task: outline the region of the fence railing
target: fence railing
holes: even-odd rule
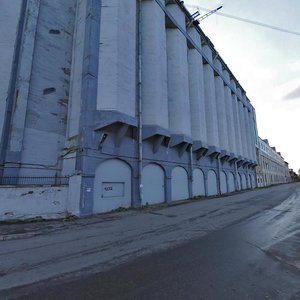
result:
[[[0,186],[8,185],[19,186],[45,186],[43,185],[52,186],[68,185],[69,183],[69,177],[0,177]]]

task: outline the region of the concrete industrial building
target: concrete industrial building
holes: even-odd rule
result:
[[[64,189],[65,202],[61,209],[72,214],[85,215],[112,210],[121,207],[138,206],[190,198],[195,196],[223,194],[256,186],[256,153],[255,142],[257,138],[255,111],[241,86],[212,44],[179,0],[101,0],[97,1],[87,0],[2,0],[0,12],[1,63],[0,82],[0,179],[2,186],[0,193],[14,193],[3,184],[14,184],[18,186],[22,180],[30,181],[33,176],[58,183],[66,176],[69,180]],[[7,211],[14,215],[13,208],[6,207]],[[63,202],[63,197],[55,196]],[[56,189],[56,194],[63,189]]]
[[[258,164],[256,168],[257,178],[257,186],[262,187],[271,185],[276,184],[287,183],[291,181],[291,177],[289,173],[289,166],[282,156],[280,152],[277,152],[275,147],[271,147],[267,139],[262,139],[258,137],[257,144],[257,160]]]

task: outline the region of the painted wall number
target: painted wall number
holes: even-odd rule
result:
[[[120,197],[124,197],[125,191],[125,183],[123,182],[102,182],[102,198]]]

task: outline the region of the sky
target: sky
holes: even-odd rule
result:
[[[224,5],[220,12],[226,14],[270,25],[298,33],[292,34],[263,27],[215,14],[211,15],[199,24],[202,29],[211,40],[218,52],[245,90],[256,111],[259,136],[264,139],[268,139],[270,146],[275,146],[277,151],[281,153],[284,158],[296,172],[300,169],[300,136],[299,131],[300,107],[300,0],[294,0],[247,0],[185,0],[184,3],[191,12],[196,12],[195,5],[203,8],[212,9]],[[200,15],[207,13],[200,9]]]

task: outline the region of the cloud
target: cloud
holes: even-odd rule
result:
[[[300,100],[300,78],[295,78],[281,85],[277,86],[273,89],[273,94],[272,98],[277,101],[295,100],[298,99]]]
[[[293,62],[288,64],[289,69],[292,71],[299,71],[300,69],[300,61],[295,61]]]
[[[284,100],[290,100],[299,99],[300,101],[300,87],[298,87],[289,93],[285,95]]]

